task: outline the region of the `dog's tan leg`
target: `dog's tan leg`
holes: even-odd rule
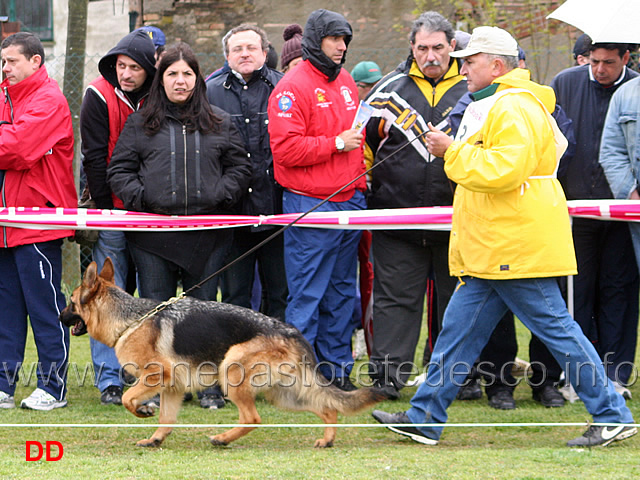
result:
[[[239,411],[239,423],[244,424],[261,424],[261,419],[255,405],[255,399],[252,387],[246,382],[238,387],[230,387],[228,391],[228,397],[237,407]],[[210,436],[210,440],[213,445],[226,445],[251,432],[255,428],[247,427],[235,427],[221,434]]]
[[[324,431],[324,437],[315,441],[314,447],[319,448],[327,448],[332,447],[336,436],[337,428],[335,427],[326,427]],[[325,424],[336,424],[338,416],[336,410],[324,410],[326,411],[319,412],[315,411],[313,412],[321,418]]]
[[[150,362],[139,376],[139,381],[124,393],[122,400],[125,407],[136,416],[143,418],[149,417],[155,415],[155,408],[143,405],[143,402],[162,392],[163,388],[171,383],[170,368],[159,362]]]
[[[159,424],[176,424],[178,413],[181,407],[183,400],[183,392],[170,391],[162,391],[160,395]],[[150,438],[141,440],[137,442],[137,446],[148,447],[159,447],[165,439],[172,431],[172,427],[159,427]]]
[[[155,409],[141,404],[146,400],[153,397],[161,388],[153,389],[144,385],[142,381],[140,381],[135,385],[128,389],[124,394],[122,398],[122,402],[124,407],[137,417],[144,418],[152,416],[155,414]]]

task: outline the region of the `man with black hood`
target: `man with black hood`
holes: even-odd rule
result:
[[[100,76],[89,85],[82,102],[80,121],[82,162],[90,194],[97,208],[124,208],[122,201],[113,194],[107,182],[107,168],[114,148],[129,115],[141,107],[147,95],[155,73],[155,46],[148,34],[137,29],[126,36],[99,61]],[[114,350],[91,338],[91,352],[96,378],[95,383],[101,392],[101,403],[106,404],[121,404],[122,390],[122,381],[119,366]],[[116,284],[125,290],[129,266],[129,253],[123,231],[100,231],[92,255],[100,269],[108,255],[113,260]]]
[[[305,212],[364,172],[362,146],[363,135],[351,127],[359,104],[357,87],[348,72],[342,68],[352,35],[351,26],[343,16],[337,13],[321,9],[312,12],[305,27],[302,41],[303,61],[279,81],[270,97],[268,111],[270,140],[274,163],[275,179],[284,187],[283,208],[284,213]],[[292,228],[285,231],[285,264],[289,293],[285,317],[287,322],[297,327],[314,348],[321,366],[321,372],[335,385],[345,390],[356,389],[348,378],[354,362],[351,353],[352,316],[356,292],[357,248],[361,233],[355,230]],[[364,177],[351,184],[316,211],[360,210],[365,208],[364,190],[366,186]]]

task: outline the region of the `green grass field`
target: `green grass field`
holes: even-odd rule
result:
[[[379,427],[339,427],[334,449],[313,449],[314,440],[322,436],[322,428],[260,428],[227,447],[212,447],[207,436],[220,432],[221,428],[176,428],[160,449],[143,449],[135,446],[136,441],[151,434],[156,425],[156,418],[137,419],[122,407],[99,405],[99,391],[92,386],[90,377],[80,386],[73,370],[69,380],[68,407],[50,412],[39,412],[17,409],[0,411],[0,478],[31,479],[130,479],[153,478],[192,479],[460,479],[640,479],[640,435],[607,448],[575,450],[564,446],[566,441],[582,433],[585,427],[449,427],[436,447],[421,446]],[[496,423],[587,422],[589,416],[581,403],[569,404],[559,409],[547,409],[532,401],[530,387],[521,383],[514,392],[519,407],[513,411],[498,411],[488,407],[486,398],[469,402],[455,401],[449,411],[451,423]],[[187,425],[233,424],[237,422],[237,409],[231,404],[217,412],[201,409],[195,400],[184,404],[178,422]],[[313,414],[283,412],[260,400],[258,407],[264,424],[320,424]],[[56,462],[26,461],[25,445],[28,440],[61,442],[65,450],[62,459]],[[71,358],[82,370],[90,359],[88,336],[71,339]],[[406,410],[415,388],[405,388],[399,401],[381,403],[378,408],[390,411]],[[146,428],[110,427],[62,428],[38,424],[135,424]],[[368,410],[354,417],[340,418],[340,423],[376,425]],[[640,386],[631,387],[634,398],[628,402],[638,422],[640,418]],[[528,332],[519,324],[518,331],[521,358],[527,358]],[[16,392],[16,404],[35,388],[35,376],[30,386],[24,385],[25,375]],[[30,340],[25,364],[36,361],[35,348]]]

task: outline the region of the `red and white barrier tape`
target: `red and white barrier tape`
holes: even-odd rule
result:
[[[0,226],[36,229],[95,230],[147,231],[211,229],[258,225],[287,225],[300,216],[300,213],[265,216],[221,215],[203,215],[173,216],[118,210],[56,208],[0,207]],[[450,230],[452,207],[422,207],[416,208],[328,212],[312,212],[295,224],[302,227],[350,229],[413,229]],[[605,220],[640,221],[640,201],[622,200],[576,200],[568,202],[570,216]]]

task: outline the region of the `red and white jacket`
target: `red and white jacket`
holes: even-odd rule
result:
[[[42,66],[38,71],[13,86],[6,79],[0,86],[0,140],[0,168],[4,173],[0,193],[0,207],[61,207],[72,208],[78,206],[73,171],[74,144],[72,122],[68,104],[56,81],[48,77],[46,67]],[[42,230],[2,227],[0,234],[0,246],[4,248],[53,240],[73,235],[73,230]]]
[[[335,137],[351,127],[359,104],[356,84],[343,67],[335,81],[328,82],[327,76],[314,67],[309,60],[305,60],[281,79],[271,95],[268,108],[270,143],[274,161],[274,171],[276,182],[292,192],[323,199],[351,181],[365,170],[362,148],[347,152],[338,152],[335,145]],[[357,189],[365,191],[367,182],[363,177],[331,200],[337,202],[349,200]]]
[[[102,76],[100,76],[90,84],[87,89],[93,91],[105,105],[107,110],[107,118],[103,120],[108,121],[109,131],[106,161],[107,167],[110,162],[113,151],[121,133],[130,114],[138,110],[142,105],[146,95],[144,95],[137,105],[133,105],[120,89],[115,87],[107,80]],[[102,158],[86,147],[83,140],[83,150],[85,166],[91,161],[97,161],[94,157],[98,157],[98,161],[102,162]],[[114,208],[124,209],[124,204],[116,195],[111,192],[111,196]],[[93,171],[86,171],[88,184],[92,183],[89,177]],[[88,108],[86,101],[82,108]],[[80,117],[84,119],[84,110]],[[95,126],[90,124],[88,128]],[[99,209],[104,206],[98,205]],[[85,130],[81,130],[83,135]],[[106,166],[104,168],[106,172]]]

